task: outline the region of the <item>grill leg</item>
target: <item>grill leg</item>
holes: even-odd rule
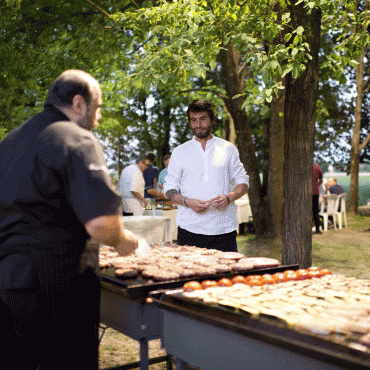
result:
[[[140,339],[140,369],[143,370],[148,370],[149,368],[149,363],[148,344],[148,340],[144,338]]]
[[[169,355],[166,363],[166,370],[173,370],[172,361],[171,357]]]
[[[185,362],[181,359],[177,358],[175,358],[175,362],[176,370],[185,370],[184,363]]]

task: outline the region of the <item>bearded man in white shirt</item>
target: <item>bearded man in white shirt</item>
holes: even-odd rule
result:
[[[217,249],[223,251],[237,251],[236,232],[238,226],[237,209],[234,201],[247,193],[249,185],[249,178],[240,160],[237,148],[228,141],[215,137],[212,132],[216,117],[213,105],[209,101],[203,100],[192,101],[188,108],[187,113],[190,126],[194,134],[193,139],[179,146],[173,151],[168,168],[168,173],[165,179],[164,192],[167,198],[178,205],[177,223],[178,227],[178,245],[194,245],[202,248]]]

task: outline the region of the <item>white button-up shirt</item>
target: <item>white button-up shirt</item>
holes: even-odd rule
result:
[[[135,217],[142,215],[144,210],[142,202],[133,195],[130,191],[135,191],[144,196],[145,181],[142,172],[137,164],[135,163],[124,168],[121,174],[119,184],[119,189],[122,195],[122,203],[123,211],[129,213],[133,213]]]
[[[184,197],[206,201],[220,195],[227,195],[236,185],[244,183],[249,186],[249,177],[246,173],[243,165],[240,160],[237,148],[228,141],[213,136],[206,144],[205,151],[195,138],[179,146],[172,152],[164,187],[164,193],[172,189],[179,190]],[[233,201],[225,208],[221,210],[213,207],[208,208],[204,213],[195,213],[192,209],[182,206],[178,206],[177,225],[184,229],[193,233],[207,235],[216,235],[228,233],[236,230],[238,226],[236,206]]]

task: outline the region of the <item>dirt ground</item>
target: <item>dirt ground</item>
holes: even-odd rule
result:
[[[114,367],[139,361],[140,346],[138,341],[132,339],[110,328],[107,328],[100,344],[99,355],[99,365],[100,369],[104,369]],[[159,339],[157,340],[153,340],[149,342],[149,358],[157,357],[165,355],[165,351],[161,347],[161,343]],[[148,366],[150,370],[166,370],[166,363],[160,363]]]

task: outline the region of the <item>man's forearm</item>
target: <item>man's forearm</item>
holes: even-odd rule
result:
[[[133,191],[130,192],[134,195],[135,199],[136,198],[142,202],[143,204],[145,201],[145,199],[139,192]]]
[[[234,187],[233,191],[225,195],[229,198],[229,201],[232,202],[238,199],[244,195],[248,192],[248,185],[246,184],[239,184]]]
[[[175,189],[171,189],[166,192],[165,196],[175,204],[184,205],[184,201],[185,197],[181,195],[179,191]]]
[[[103,216],[92,220],[88,222],[85,226],[86,230],[91,237],[95,240],[100,243],[105,244],[112,246],[116,246],[121,242],[124,237],[124,229],[123,222],[119,215],[113,215],[111,216]]]
[[[117,251],[122,255],[126,255],[132,253],[137,248],[138,238],[128,230],[124,229],[122,216],[118,215],[111,215],[109,216],[102,216],[88,221],[85,225],[85,229],[92,239],[98,243],[109,245],[116,248]]]

